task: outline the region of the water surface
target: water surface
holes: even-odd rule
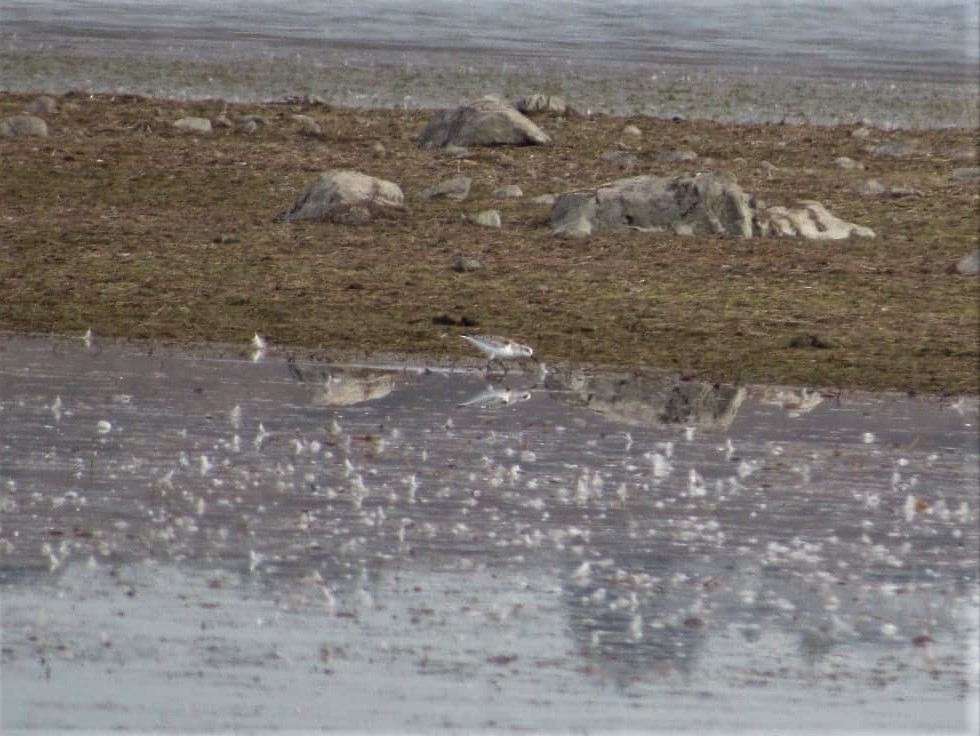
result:
[[[218,347],[187,352],[159,346],[8,337],[0,351],[0,586],[3,603],[3,728],[81,728],[476,730],[664,729],[724,732],[791,728],[967,731],[977,707],[978,456],[976,400],[696,385],[652,375],[512,372],[489,386],[511,402],[494,401],[481,370],[412,364],[342,366],[322,355]]]

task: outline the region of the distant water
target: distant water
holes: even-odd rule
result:
[[[334,97],[353,92],[336,88],[371,85],[355,72],[369,70],[385,94],[367,103],[400,104],[406,96],[421,104],[441,102],[430,93],[418,96],[410,75],[447,75],[448,83],[433,85],[451,98],[469,78],[475,89],[499,78],[550,79],[561,88],[569,77],[658,81],[710,76],[751,81],[760,87],[794,78],[806,86],[834,82],[875,89],[883,85],[977,86],[979,9],[973,0],[769,0],[754,2],[691,0],[680,4],[628,0],[523,3],[515,0],[397,2],[393,0],[340,1],[300,0],[284,3],[259,0],[219,3],[201,0],[111,0],[101,1],[5,0],[0,3],[0,89],[46,89],[70,81],[95,89],[124,89],[173,95],[200,94],[201,80],[170,81],[170,64],[220,65],[226,73],[206,73],[215,93],[225,96],[264,98],[284,88],[284,80],[292,80],[294,91],[316,84],[309,70],[317,70],[326,92]],[[642,108],[642,100],[625,103],[626,94],[611,90],[605,107]],[[111,63],[121,57],[140,60],[140,65]],[[812,93],[799,94],[804,104]]]

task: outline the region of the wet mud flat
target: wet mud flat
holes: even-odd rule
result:
[[[0,568],[4,731],[69,728],[480,730],[736,730],[810,727],[871,731],[975,729],[977,701],[978,414],[976,400],[707,385],[650,375],[513,370],[490,385],[480,369],[408,363],[341,365],[225,346],[182,351],[148,344],[8,337],[0,351]]]

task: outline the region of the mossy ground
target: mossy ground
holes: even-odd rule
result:
[[[436,358],[469,354],[459,332],[496,332],[532,344],[546,361],[658,367],[708,379],[978,394],[980,299],[977,279],[946,274],[946,268],[978,245],[978,185],[950,178],[954,167],[970,165],[953,154],[978,145],[976,129],[876,132],[869,141],[852,136],[853,127],[757,125],[602,116],[539,119],[556,141],[552,147],[478,149],[465,161],[415,147],[414,139],[430,117],[426,111],[365,110],[278,104],[181,103],[132,97],[72,95],[49,120],[49,138],[0,139],[0,330],[78,334],[88,327],[105,336],[189,342],[246,342],[254,332],[313,350],[426,354]],[[525,199],[640,173],[683,174],[693,170],[727,170],[746,190],[772,205],[817,198],[841,218],[874,228],[877,239],[835,242],[697,237],[622,231],[573,242],[551,236],[547,209]],[[399,183],[409,200],[406,215],[361,226],[272,222],[317,173],[330,168],[352,168]],[[213,117],[226,106],[232,119],[255,113],[266,121],[253,136],[223,128],[206,137],[179,134],[170,123],[185,114]],[[461,172],[474,180],[469,199],[461,203],[415,201],[422,188]],[[922,192],[907,198],[856,197],[852,183],[869,177]],[[892,140],[914,140],[922,153],[899,158],[874,158],[863,147]],[[464,223],[463,215],[489,208],[502,211],[501,230]],[[630,171],[598,157],[620,146],[633,148],[639,163]],[[22,113],[31,96],[0,93],[0,117]],[[700,155],[695,163],[662,163],[657,152],[689,148]],[[302,112],[320,122],[322,135],[303,135],[291,115]],[[519,183],[525,200],[493,200],[493,188]],[[460,256],[478,258],[483,268],[462,274],[452,267]],[[831,163],[841,155],[865,162],[865,170],[842,170]],[[641,138],[622,136],[626,124],[638,126]]]

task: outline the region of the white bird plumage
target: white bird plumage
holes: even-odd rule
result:
[[[537,360],[531,347],[514,341],[510,339],[494,336],[478,335],[474,336],[465,335],[460,336],[475,346],[488,356],[487,370],[489,371],[491,364],[495,361],[502,363],[508,360],[522,360],[526,359]]]

